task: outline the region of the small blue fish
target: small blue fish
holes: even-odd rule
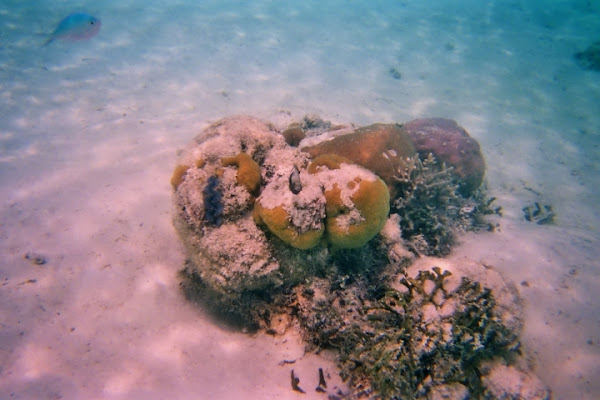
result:
[[[84,13],[75,13],[69,15],[62,20],[43,45],[44,47],[56,39],[74,41],[84,40],[89,39],[96,35],[99,31],[101,26],[101,21],[94,17]]]

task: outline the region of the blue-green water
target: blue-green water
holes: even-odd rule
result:
[[[488,188],[505,210],[501,231],[487,239],[469,238],[462,251],[476,259],[488,260],[515,282],[527,281],[531,287],[519,286],[530,321],[523,336],[532,351],[537,373],[554,391],[557,398],[599,398],[600,316],[596,293],[600,288],[598,200],[600,183],[600,71],[581,68],[573,56],[600,39],[600,3],[593,1],[322,1],[280,2],[186,1],[26,2],[7,0],[0,5],[0,260],[0,397],[25,398],[57,398],[163,398],[169,392],[179,398],[218,398],[233,398],[245,393],[251,398],[270,398],[268,371],[248,383],[243,372],[230,372],[235,360],[206,361],[191,336],[197,330],[190,320],[195,314],[179,299],[175,276],[184,258],[170,223],[170,175],[178,150],[208,123],[229,114],[249,114],[282,123],[309,113],[340,123],[404,122],[414,118],[438,116],[455,119],[480,142],[487,164]],[[102,20],[100,33],[86,40],[44,43],[62,17],[82,11]],[[202,385],[194,383],[201,365],[222,362],[228,380],[210,397],[203,397]],[[523,220],[522,207],[536,201],[551,204],[557,213],[556,225],[534,226]],[[29,251],[41,252],[49,258],[45,266],[34,266],[21,257]],[[287,381],[274,389],[277,399],[290,395]],[[180,373],[162,373],[161,362]],[[215,330],[209,337],[224,348]],[[186,325],[176,335],[168,328]],[[263,365],[274,360],[264,355]]]

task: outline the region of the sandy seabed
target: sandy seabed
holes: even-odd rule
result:
[[[488,190],[504,211],[499,231],[466,235],[448,260],[473,259],[491,266],[518,285],[525,306],[524,346],[536,363],[535,371],[560,399],[594,399],[600,397],[600,268],[598,200],[600,184],[600,72],[580,69],[572,55],[598,39],[599,9],[585,1],[539,2],[461,2],[462,7],[434,2],[379,2],[366,6],[331,0],[326,6],[310,1],[284,7],[272,2],[206,2],[195,6],[179,0],[167,4],[140,2],[81,2],[80,7],[104,21],[99,36],[82,43],[57,42],[42,48],[45,32],[71,10],[66,3],[40,2],[34,6],[11,1],[0,6],[0,321],[0,398],[43,399],[146,399],[323,398],[313,391],[321,366],[334,380],[337,372],[330,356],[305,355],[298,337],[252,336],[230,330],[182,298],[177,277],[185,256],[171,223],[171,189],[169,181],[179,149],[211,122],[229,114],[250,114],[284,126],[308,113],[341,123],[403,122],[414,118],[436,116],[455,119],[479,141],[486,158]],[[534,202],[551,205],[557,214],[555,225],[538,225],[524,220],[522,208]],[[309,390],[303,396],[290,389],[291,368]],[[23,257],[32,251],[48,261],[40,266]]]

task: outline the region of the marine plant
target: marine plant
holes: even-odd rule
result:
[[[392,205],[393,212],[399,214],[401,218],[400,223],[403,237],[415,252],[430,255],[445,255],[449,253],[456,240],[456,232],[460,230],[476,229],[486,225],[482,217],[487,214],[498,213],[500,209],[491,210],[490,205],[492,200],[487,200],[482,188],[468,196],[462,195],[451,168],[437,161],[431,152],[427,157],[422,160],[417,157],[406,158],[406,169],[398,171],[394,178],[398,183],[399,193]]]
[[[554,210],[552,206],[547,204],[542,204],[538,202],[533,203],[522,208],[524,215],[525,220],[530,222],[534,222],[539,225],[553,224],[556,215]]]
[[[449,290],[446,280],[451,274],[434,267],[432,271],[421,271],[414,279],[404,275],[401,281],[403,292],[385,284],[373,288],[366,277],[360,277],[350,284],[340,287],[325,280],[316,280],[296,292],[296,312],[313,345],[323,348],[334,348],[339,352],[338,360],[342,378],[347,380],[355,397],[390,399],[408,398],[413,399],[427,398],[427,394],[436,386],[458,383],[466,387],[474,398],[479,398],[484,391],[481,369],[485,361],[494,359],[509,362],[519,353],[518,329],[505,323],[502,319],[491,291],[464,277],[455,290]],[[329,293],[324,299],[322,293]]]

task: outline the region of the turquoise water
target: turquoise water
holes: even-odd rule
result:
[[[0,397],[39,398],[56,393],[65,398],[135,398],[190,393],[232,398],[246,392],[248,398],[287,398],[289,382],[274,387],[268,371],[247,383],[244,372],[231,373],[236,357],[221,359],[228,382],[206,393],[194,380],[207,348],[191,350],[198,343],[168,329],[183,323],[191,336],[201,328],[188,321],[197,315],[178,299],[176,275],[184,256],[170,223],[170,176],[178,150],[209,123],[229,114],[249,114],[278,122],[315,114],[338,123],[404,122],[421,116],[454,118],[479,141],[486,158],[488,188],[505,210],[501,233],[487,238],[468,238],[462,253],[489,261],[515,282],[529,281],[531,288],[520,287],[530,321],[523,336],[532,351],[537,374],[552,388],[557,398],[600,398],[600,316],[596,292],[600,289],[598,200],[600,183],[600,72],[581,68],[573,56],[600,39],[600,3],[593,1],[324,1],[280,2],[188,1],[24,2],[7,0],[0,5],[0,183],[2,198],[0,213],[0,298]],[[74,12],[85,12],[103,21],[99,34],[82,41],[57,40],[42,46],[61,19]],[[536,201],[552,205],[557,212],[556,225],[538,226],[524,221],[521,207]],[[31,250],[47,256],[49,263],[35,267],[22,257]],[[215,327],[206,336],[226,349]],[[160,362],[177,366],[179,373],[163,372]],[[245,338],[235,337],[243,348],[254,346]],[[134,349],[140,344],[156,359]],[[263,351],[262,364],[273,362]]]

